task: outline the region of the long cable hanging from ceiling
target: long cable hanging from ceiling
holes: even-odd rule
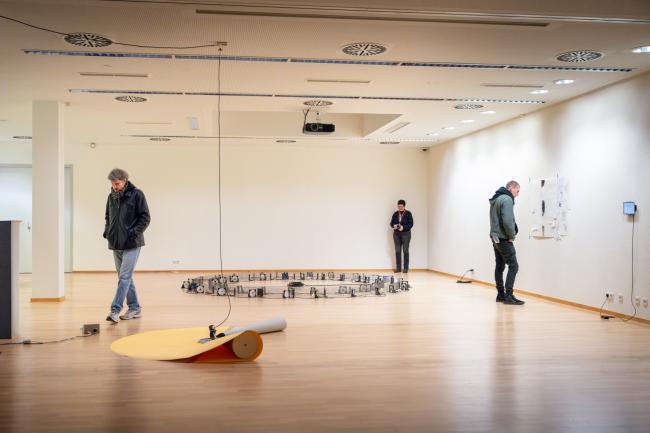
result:
[[[223,268],[222,239],[222,156],[221,141],[222,137],[221,128],[221,61],[223,50],[222,46],[226,43],[218,43],[219,45],[218,51],[217,72],[217,137],[218,181],[218,214],[219,221],[218,225],[219,245],[219,264],[220,278],[224,279]],[[211,329],[216,329],[227,321],[231,313],[232,307],[229,290],[226,290],[226,293],[228,301],[228,312],[226,316],[219,324],[210,326]]]

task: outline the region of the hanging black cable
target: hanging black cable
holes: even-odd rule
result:
[[[220,277],[224,279],[223,268],[222,245],[222,188],[221,184],[222,172],[222,166],[221,161],[222,157],[221,142],[221,59],[222,49],[220,46],[217,67],[217,127],[218,161],[218,204],[219,224],[218,228],[219,240],[219,245]],[[216,329],[227,321],[231,313],[232,307],[229,290],[226,290],[226,293],[228,301],[228,312],[226,316],[215,328]]]
[[[205,44],[189,46],[168,46],[146,45],[114,41],[109,41],[115,45],[116,45],[140,48],[161,49],[182,50],[189,49],[213,47],[217,47],[221,45],[220,43]],[[0,18],[10,21],[35,29],[63,36],[70,36],[76,33],[69,33],[61,32],[51,29],[34,25],[17,19],[2,15],[0,15]]]

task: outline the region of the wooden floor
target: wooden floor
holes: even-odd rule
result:
[[[81,323],[101,322],[101,335],[50,345],[0,346],[0,432],[230,432],[362,432],[385,433],[418,432],[523,432],[650,433],[650,326],[602,320],[595,314],[531,298],[523,308],[494,303],[494,291],[478,285],[456,285],[452,279],[423,272],[413,272],[410,279],[416,288],[411,292],[379,298],[301,300],[235,299],[229,325],[243,324],[281,314],[289,321],[286,332],[264,336],[264,351],[255,363],[232,365],[189,364],[135,360],[115,355],[108,349],[112,340],[138,332],[167,328],[201,326],[221,320],[228,306],[224,298],[182,294],[178,285],[188,274],[146,273],[135,276],[144,312],[141,319],[110,326],[104,320],[114,292],[115,274],[67,274],[66,302],[58,304],[29,303],[30,277],[22,277],[21,336],[36,339],[61,338],[76,334]]]

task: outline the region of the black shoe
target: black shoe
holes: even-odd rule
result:
[[[404,269],[403,273],[408,273],[408,269]]]
[[[505,293],[503,292],[498,292],[496,299],[496,302],[504,302],[505,298]]]
[[[523,301],[518,299],[511,293],[507,293],[503,302],[504,304],[511,305],[523,305],[526,303]]]
[[[401,273],[402,272],[401,269],[396,269],[392,272],[397,273]]]

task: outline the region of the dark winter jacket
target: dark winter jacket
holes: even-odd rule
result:
[[[121,197],[114,197],[114,194],[109,194],[106,205],[104,238],[108,240],[108,248],[112,250],[126,250],[144,246],[145,244],[143,234],[150,222],[150,214],[144,193],[138,189],[130,182],[128,182]]]
[[[413,217],[411,211],[405,210],[403,216],[402,214],[402,219],[401,224],[403,227],[403,232],[407,232],[411,230],[414,224]],[[391,228],[396,224],[400,224],[399,219],[399,213],[397,210],[392,216],[390,224]]]
[[[490,207],[490,238],[496,237],[505,240],[514,240],[518,230],[514,215],[514,195],[504,187],[500,187],[495,193],[493,197],[489,199]]]

